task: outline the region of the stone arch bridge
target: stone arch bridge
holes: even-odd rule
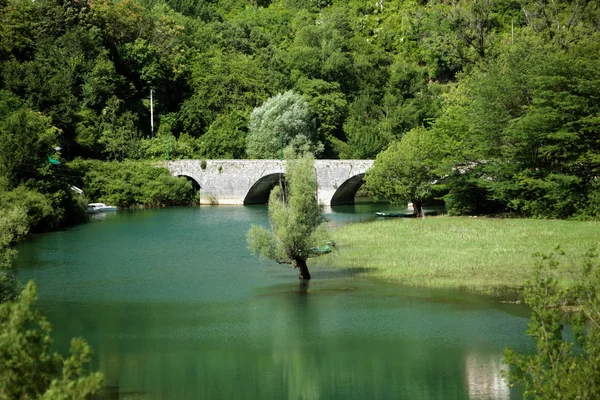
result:
[[[179,160],[166,162],[166,166],[171,174],[175,176],[183,176],[191,179],[196,187],[200,189],[200,204],[264,204],[268,202],[268,197],[271,190],[279,182],[285,171],[285,161],[275,160]],[[364,174],[373,164],[373,160],[315,160],[315,170],[318,186],[318,200],[321,205],[332,205],[353,204],[355,195],[362,183]]]

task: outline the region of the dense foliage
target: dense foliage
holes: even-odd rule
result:
[[[322,152],[322,143],[317,140],[313,112],[309,105],[303,97],[291,91],[276,95],[269,99],[261,106],[254,109],[251,114],[247,139],[247,153],[250,158],[272,159],[278,157],[283,160],[284,154],[286,159],[296,158],[307,153],[316,154]]]
[[[559,51],[547,44],[535,39],[517,42],[505,53],[464,79],[462,85],[454,94],[452,105],[434,124],[432,131],[442,132],[454,142],[459,142],[459,157],[454,157],[456,165],[463,166],[464,180],[469,180],[473,187],[504,210],[526,216],[559,218],[576,217],[598,217],[598,178],[600,174],[600,133],[598,99],[600,92],[600,73],[596,68],[600,46],[597,35],[590,39],[584,38]],[[452,193],[459,204],[473,201],[460,196],[465,184],[457,179]]]
[[[559,284],[554,275],[559,262],[557,258],[563,253],[559,250],[555,255],[544,256],[537,266],[533,280],[526,285],[524,292],[526,302],[532,310],[528,333],[535,341],[538,351],[534,354],[520,354],[510,349],[505,352],[506,362],[512,365],[508,375],[512,384],[519,383],[525,387],[524,397],[534,399],[597,399],[600,394],[600,266],[597,253],[589,252],[587,260],[575,278],[575,284],[567,288]],[[567,333],[564,324],[566,314],[570,317],[572,328],[572,336]]]
[[[433,195],[433,185],[440,179],[444,169],[438,164],[442,153],[447,150],[436,143],[428,132],[421,128],[410,130],[399,142],[393,143],[384,151],[377,156],[374,166],[365,175],[366,189],[374,195],[379,195],[390,200],[392,204],[412,202],[416,216],[422,216],[422,207],[424,202],[431,199]]]
[[[72,339],[70,356],[66,358],[57,353],[51,353],[52,340],[50,336],[51,326],[42,314],[32,309],[36,296],[36,287],[31,281],[23,290],[17,301],[0,304],[0,368],[0,399],[5,400],[40,399],[85,399],[99,390],[103,380],[101,373],[88,373],[87,364],[91,358],[92,350],[82,338]]]
[[[91,160],[77,160],[69,164],[71,168],[82,175],[82,187],[86,189],[86,194],[90,199],[124,208],[140,206],[159,207],[181,205],[188,205],[194,201],[194,192],[191,182],[184,178],[171,176],[165,168],[158,167],[152,163],[130,162],[103,162]]]
[[[316,198],[317,185],[312,156],[306,156],[300,159],[287,162],[285,184],[276,186],[271,192],[269,199],[269,218],[271,229],[260,226],[253,225],[247,235],[248,243],[252,252],[282,264],[292,264],[294,268],[299,268],[299,279],[311,279],[306,263],[307,258],[320,255],[319,248],[327,243],[327,234],[322,224],[324,220],[321,209]]]
[[[599,88],[600,6],[597,1],[479,0],[326,0],[274,0],[249,2],[245,0],[35,0],[1,0],[0,9],[0,174],[8,176],[11,189],[41,175],[49,178],[54,173],[46,158],[114,160],[188,158],[243,158],[257,128],[251,117],[270,107],[270,103],[278,94],[294,92],[301,97],[311,144],[323,144],[322,158],[373,158],[414,129],[424,129],[438,148],[452,150],[433,153],[427,161],[447,168],[439,173],[452,177],[447,200],[451,212],[459,214],[497,212],[536,217],[565,218],[599,218]],[[70,208],[69,194],[62,193],[53,200],[54,207]],[[153,91],[154,131],[150,130],[150,95]],[[55,193],[60,189],[44,187],[42,193]],[[252,157],[276,156],[249,152]]]

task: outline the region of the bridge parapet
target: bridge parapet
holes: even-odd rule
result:
[[[285,161],[275,160],[179,160],[166,162],[166,165],[172,175],[179,176],[185,176],[197,182],[200,187],[200,204],[257,204],[266,203],[270,191],[274,185],[278,183],[285,170]],[[362,183],[362,178],[367,169],[373,165],[373,160],[316,160],[315,165],[318,187],[318,198],[320,203],[324,205],[349,204],[354,203],[354,195]]]

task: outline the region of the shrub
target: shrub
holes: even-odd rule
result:
[[[123,208],[128,208],[144,206],[155,207],[191,204],[194,200],[194,195],[191,183],[184,178],[171,176],[166,169],[147,162],[126,161],[122,162],[105,162],[89,160],[78,160],[71,163],[71,167],[82,175],[83,188],[90,199],[107,203]]]

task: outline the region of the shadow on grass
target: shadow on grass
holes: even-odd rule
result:
[[[315,279],[335,279],[352,277],[374,272],[377,271],[377,268],[370,268],[356,267],[346,268],[326,269],[320,269],[318,266],[311,268],[311,276]]]

